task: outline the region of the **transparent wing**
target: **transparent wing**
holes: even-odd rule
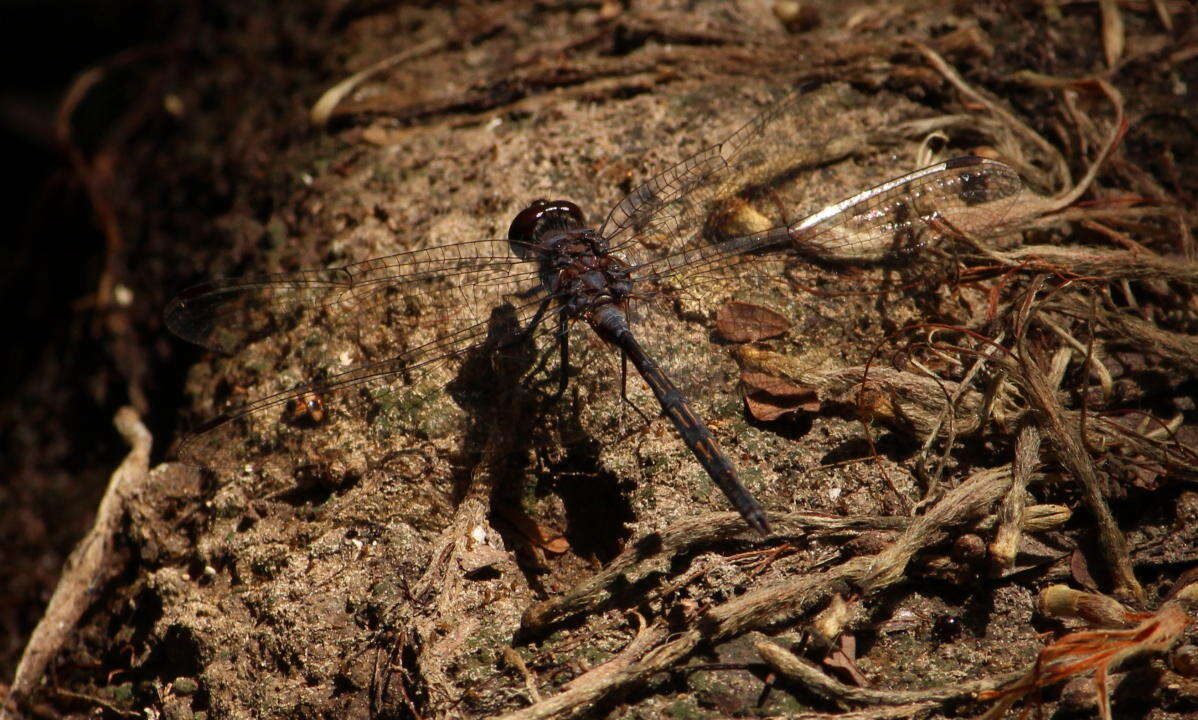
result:
[[[928,244],[953,235],[989,236],[1001,231],[1024,200],[1024,186],[1018,172],[1002,162],[972,156],[967,156],[926,167],[829,205],[799,221],[785,224],[781,209],[735,197],[714,208],[705,222],[709,243],[682,250],[639,265],[634,274],[642,292],[650,292],[654,284],[666,277],[682,274],[692,279],[752,275],[756,257],[765,252],[786,251],[819,261],[835,263],[874,263],[906,258]]]
[[[739,471],[741,481],[767,508],[786,504],[788,490],[793,490],[794,451],[779,433],[760,431],[744,422],[737,382],[740,372],[730,353],[714,349],[709,342],[721,336],[706,322],[733,298],[776,313],[789,321],[788,339],[779,343],[797,364],[825,362],[846,339],[845,318],[869,314],[875,293],[853,293],[863,288],[861,275],[840,289],[846,292],[836,303],[793,291],[795,257],[839,264],[875,263],[905,257],[929,243],[957,232],[983,236],[999,231],[1022,199],[1023,186],[1018,174],[1003,163],[970,157],[930,166],[856,194],[797,221],[785,221],[786,209],[775,201],[784,194],[753,191],[712,206],[702,222],[704,242],[639,265],[634,270],[632,314],[638,337],[711,429],[717,441]],[[637,398],[643,406],[650,403],[642,390]],[[687,492],[703,494],[702,482]],[[708,493],[718,506],[718,494]],[[817,278],[836,274],[819,272]]]
[[[224,410],[185,436],[177,449],[178,458],[192,465],[228,471],[281,449],[302,454],[309,443],[301,442],[298,435],[340,422],[347,430],[352,423],[364,424],[338,436],[383,440],[392,433],[384,424],[402,423],[408,431],[423,435],[434,418],[421,416],[456,412],[448,407],[428,407],[445,399],[441,388],[453,379],[458,366],[475,353],[513,352],[523,354],[522,346],[535,348],[553,335],[556,326],[552,311],[537,312],[553,303],[543,293],[519,306],[504,304],[485,321],[459,329],[380,361],[364,364],[320,379],[301,382]]]
[[[251,376],[248,391],[235,384],[227,407],[184,439],[177,451],[181,460],[222,470],[237,466],[237,458],[251,458],[265,453],[231,451],[243,437],[251,437],[260,450],[279,445],[296,432],[348,418],[374,420],[394,410],[410,411],[433,396],[416,389],[439,370],[447,382],[454,366],[470,354],[542,339],[555,325],[554,302],[536,279],[536,262],[511,255],[507,241],[481,241],[413,251],[340,268],[210,282],[181,294],[167,309],[167,324],[180,336],[219,351],[244,351],[257,339],[271,335],[279,336],[284,359],[238,358]],[[423,420],[409,417],[416,426]]]
[[[482,321],[495,299],[535,289],[539,284],[536,278],[537,262],[514,256],[508,240],[483,240],[416,250],[336,268],[213,280],[186,290],[168,304],[164,316],[169,329],[183,339],[228,355],[239,351],[249,343],[295,323],[304,313],[323,312],[326,324],[351,326],[389,300],[396,305],[416,303],[421,310],[454,310],[460,326]]]
[[[851,151],[857,141],[841,124],[829,121],[860,102],[860,95],[841,83],[794,91],[774,103],[728,137],[669,168],[635,189],[611,210],[600,232],[616,250],[635,254],[629,244],[640,243],[656,252],[675,253],[704,243],[703,224],[723,200],[770,183],[813,164],[822,163]]]

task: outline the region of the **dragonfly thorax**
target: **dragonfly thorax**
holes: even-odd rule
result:
[[[631,288],[630,267],[617,256],[610,254],[607,240],[594,230],[584,226],[584,215],[579,207],[570,201],[537,199],[517,215],[509,228],[509,239],[517,252],[526,257],[533,252],[539,260],[541,281],[545,288],[562,299],[562,305],[569,318],[585,317],[589,319],[598,308],[611,305],[623,308]]]
[[[583,317],[589,320],[596,310],[604,306],[612,305],[623,308],[631,290],[630,267],[616,256],[603,253],[585,253],[573,256],[570,262],[557,270],[551,288],[561,297],[566,313],[573,318]]]

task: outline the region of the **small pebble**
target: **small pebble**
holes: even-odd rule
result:
[[[177,677],[173,684],[174,691],[178,694],[185,695],[190,695],[198,690],[198,685],[197,681],[189,677]]]
[[[1170,657],[1170,663],[1174,671],[1178,674],[1188,678],[1198,677],[1198,647],[1191,645],[1183,645],[1175,650]]]
[[[780,0],[772,5],[772,10],[775,16],[789,32],[794,33],[806,32],[820,25],[820,15],[810,3],[804,3],[793,0]]]

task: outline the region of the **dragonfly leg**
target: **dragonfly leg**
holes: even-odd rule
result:
[[[551,398],[552,401],[557,401],[563,396],[567,388],[569,379],[569,332],[568,321],[564,309],[559,315],[559,326],[557,331],[560,359],[558,388]]]
[[[516,334],[515,342],[522,342],[530,338],[542,321],[552,299],[547,297],[539,305],[536,312],[526,327]]]
[[[791,223],[788,210],[787,205],[775,189],[771,188],[769,191],[769,196],[774,205],[782,224],[788,227]]]

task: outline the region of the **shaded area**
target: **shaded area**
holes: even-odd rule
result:
[[[13,2],[0,9],[0,58],[9,69],[0,92],[0,143],[9,176],[4,201],[7,222],[5,259],[0,272],[0,301],[7,308],[0,325],[8,350],[0,356],[0,501],[0,558],[7,569],[0,589],[0,677],[11,678],[21,648],[43,609],[68,552],[89,526],[105,480],[125,450],[111,422],[117,407],[129,401],[128,368],[104,319],[109,310],[97,307],[95,289],[105,264],[105,239],[94,223],[94,212],[80,178],[73,172],[56,135],[56,112],[69,84],[81,70],[143,43],[161,27],[175,24],[175,15],[146,3],[132,2]],[[77,143],[89,149],[128,105],[130,86],[119,81],[98,96],[77,119]],[[169,380],[163,405],[175,405],[182,367],[164,370]],[[168,408],[155,415],[161,429],[169,428]],[[28,55],[37,45],[54,50]]]

